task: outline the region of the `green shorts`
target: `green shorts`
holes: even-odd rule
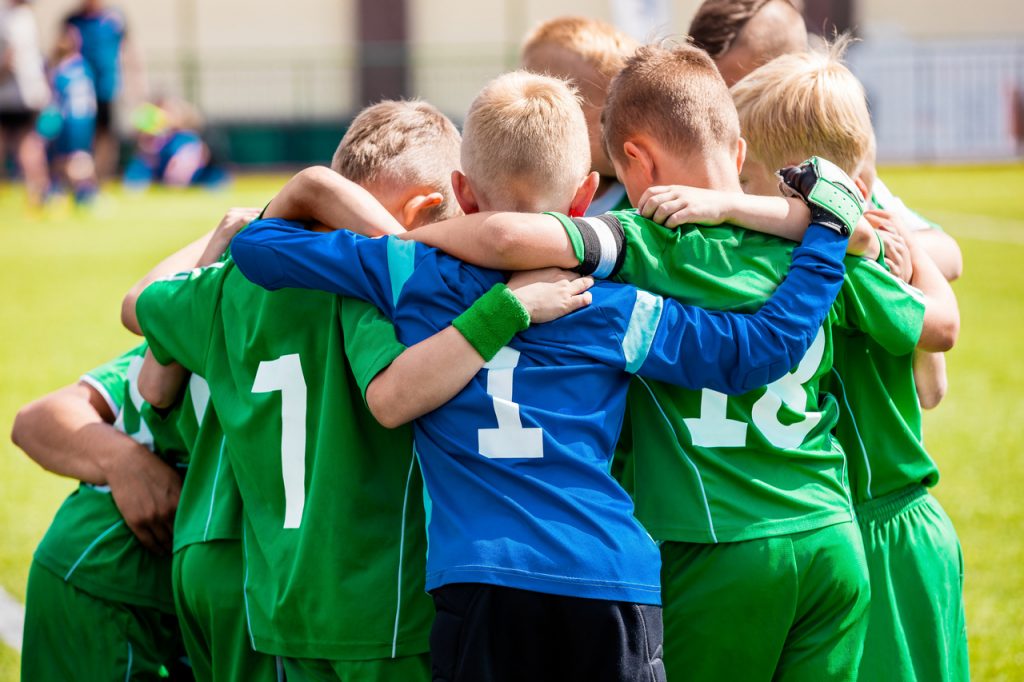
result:
[[[812,682],[855,680],[864,642],[869,595],[869,579],[860,535],[854,523],[848,522],[800,533],[740,542],[714,544],[667,542],[661,544],[664,633],[664,659],[667,678],[731,682],[735,680],[805,680]]]
[[[396,658],[352,661],[283,658],[284,669],[288,682],[389,682],[431,682],[430,654],[424,653]]]
[[[25,682],[64,682],[68,680],[88,680],[92,682],[123,682],[130,680],[182,679],[184,652],[175,616],[157,610],[98,598],[77,588],[38,563],[32,562],[27,587],[21,678]]]
[[[966,624],[962,594],[964,565],[960,544],[952,523],[939,503],[924,487],[916,486],[858,506],[856,510],[867,556],[872,592],[868,631],[860,673],[861,681],[877,680],[945,682],[969,679]]]
[[[241,544],[239,540],[219,540],[189,545],[176,552],[173,558],[173,582],[175,603],[187,652],[197,681],[220,680],[240,680],[259,682],[278,682],[280,674],[276,657],[253,651],[248,631],[243,594],[244,571]]]

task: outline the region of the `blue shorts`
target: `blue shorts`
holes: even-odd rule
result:
[[[52,149],[53,154],[57,156],[63,156],[78,152],[92,152],[96,123],[95,117],[83,117],[81,118],[68,118],[64,120],[62,128],[53,142]]]

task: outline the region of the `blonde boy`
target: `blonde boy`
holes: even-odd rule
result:
[[[963,561],[958,537],[946,513],[927,489],[938,482],[938,470],[922,444],[921,407],[937,404],[946,386],[942,354],[927,353],[929,331],[944,327],[954,339],[959,322],[956,300],[940,271],[917,242],[916,233],[904,232],[911,256],[913,291],[906,296],[924,300],[924,314],[911,320],[918,339],[917,347],[894,353],[863,333],[837,337],[835,366],[825,386],[840,399],[841,415],[836,434],[848,456],[850,486],[869,565],[872,595],[868,630],[860,673],[860,680],[966,680],[969,672],[962,592]],[[828,51],[786,55],[766,64],[735,85],[732,92],[749,146],[748,163],[743,172],[748,192],[777,194],[777,184],[766,169],[815,154],[830,158],[850,173],[869,177],[873,174],[874,139],[862,86],[840,61],[842,43]],[[900,214],[879,207],[864,214],[878,229],[891,229],[900,222]],[[879,317],[897,315],[898,309],[872,311]],[[869,184],[861,182],[862,191],[869,196]]]
[[[535,73],[547,74],[565,79],[575,86],[581,99],[589,137],[591,169],[600,175],[600,181],[593,204],[587,212],[592,215],[618,208],[629,208],[628,199],[622,186],[616,179],[614,169],[603,145],[601,129],[601,116],[610,83],[639,45],[632,38],[607,23],[584,17],[566,16],[549,20],[539,25],[528,34],[521,49],[520,64],[522,68]]]

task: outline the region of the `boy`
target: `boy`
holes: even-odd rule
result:
[[[534,29],[525,39],[520,52],[520,67],[531,72],[550,75],[566,79],[576,87],[582,100],[582,106],[588,129],[590,144],[591,170],[600,174],[600,181],[594,199],[586,215],[597,215],[610,210],[630,208],[624,188],[618,181],[601,139],[601,114],[611,81],[638,46],[632,38],[607,23],[584,17],[565,16],[545,21]]]
[[[693,386],[711,385],[733,393],[782,375],[812,338],[824,311],[788,320],[802,329],[796,339],[778,329],[787,351],[757,331],[765,318],[710,314],[627,287],[606,284],[593,290],[593,304],[562,320],[528,329],[501,349],[457,318],[456,322],[489,364],[454,400],[416,421],[416,442],[430,502],[427,584],[438,611],[431,639],[435,679],[665,679],[661,667],[658,556],[654,543],[633,517],[630,500],[608,475],[609,460],[622,422],[629,371]],[[461,308],[460,300],[499,284],[486,296],[501,295],[501,274],[468,266],[432,249],[397,240],[365,240],[344,231],[318,236],[291,222],[257,222],[233,242],[234,257],[247,276],[268,287],[310,286],[364,296],[393,316],[400,337],[412,341],[447,323]],[[478,97],[467,116],[462,157],[466,174],[453,174],[456,195],[467,213],[510,205],[531,211],[550,206],[579,216],[593,192],[583,115],[566,86],[555,79],[514,72],[494,80]],[[801,253],[790,277],[760,314],[773,317],[807,295],[820,304],[833,300],[835,280],[803,288],[806,264]],[[834,257],[846,241],[815,226]],[[612,270],[622,263],[600,260],[598,269]],[[340,188],[357,201],[355,188]]]
[[[936,405],[946,387],[943,355],[925,352],[924,339],[898,353],[882,347],[865,334],[851,333],[837,338],[837,354],[829,389],[841,400],[842,408],[836,434],[848,455],[850,484],[868,560],[872,595],[868,629],[860,675],[861,680],[966,680],[968,676],[967,640],[962,596],[963,560],[960,545],[951,521],[928,489],[938,483],[939,471],[923,446],[921,407]],[[863,88],[839,59],[841,46],[829,53],[806,53],[783,56],[756,70],[733,88],[742,126],[750,143],[750,151],[765,167],[807,154],[822,154],[846,161],[841,165],[852,174],[873,166],[873,136]],[[959,321],[956,300],[940,271],[917,242],[918,231],[907,234],[914,269],[910,283],[925,293],[926,313],[914,329],[919,337],[930,319],[941,316],[956,328]],[[876,199],[876,208],[865,215],[874,223],[900,220],[901,212],[888,213]],[[767,176],[762,172],[750,185],[767,188]],[[870,185],[860,184],[868,197]]]
[[[412,375],[404,401],[409,409],[424,409],[413,395],[421,373],[443,372],[459,376],[459,352],[472,351],[455,330],[447,330],[404,355],[389,325],[331,295],[302,291],[268,293],[244,280],[229,257],[215,266],[151,284],[139,295],[135,312],[159,362],[175,361],[209,378],[210,396],[227,433],[225,452],[235,474],[243,503],[243,550],[245,554],[245,612],[254,649],[281,657],[288,679],[427,680],[427,638],[433,611],[423,588],[423,515],[409,429],[387,431],[374,422],[362,402],[366,384],[386,366],[411,354]],[[453,213],[447,179],[458,162],[459,135],[452,123],[433,107],[421,102],[383,102],[361,113],[345,136],[331,165],[376,191],[387,210],[378,205],[370,223],[394,232]],[[274,200],[267,212],[288,211],[287,203]],[[478,359],[470,356],[470,377],[478,368]],[[344,342],[357,345],[345,358]]]
[[[733,400],[715,391],[684,391],[652,382],[638,382],[631,394],[637,515],[662,545],[667,673],[709,679],[804,676],[826,679],[854,679],[864,633],[868,578],[860,535],[854,526],[842,452],[828,432],[838,416],[835,401],[819,393],[817,383],[831,366],[833,325],[863,328],[890,346],[906,345],[914,332],[900,322],[921,313],[899,282],[881,270],[857,267],[848,273],[848,282],[814,345],[792,375]],[[787,243],[729,227],[668,231],[629,212],[614,212],[595,221],[504,213],[425,228],[409,238],[441,247],[458,256],[497,267],[584,266],[584,272],[622,257],[620,278],[688,301],[734,310],[750,310],[770,292],[786,270]],[[729,93],[706,53],[688,46],[670,50],[642,47],[613,82],[605,112],[605,140],[619,177],[635,202],[648,187],[674,182],[737,193],[745,148]],[[952,340],[940,331],[927,336],[932,350],[946,349]],[[901,313],[893,320],[863,314],[888,307]],[[793,208],[780,199],[784,212]]]

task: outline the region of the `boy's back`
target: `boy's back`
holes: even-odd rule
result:
[[[297,291],[267,292],[247,282],[230,261],[189,273],[186,280],[156,282],[140,296],[138,313],[158,360],[174,359],[209,378],[212,400],[226,432],[230,460],[242,495],[245,513],[246,599],[253,642],[259,650],[294,658],[379,658],[422,652],[432,610],[422,590],[423,528],[409,431],[385,431],[365,409],[354,375],[368,368],[349,365],[344,354],[340,301],[332,295]],[[378,337],[362,337],[360,341],[385,353],[394,348]]]

